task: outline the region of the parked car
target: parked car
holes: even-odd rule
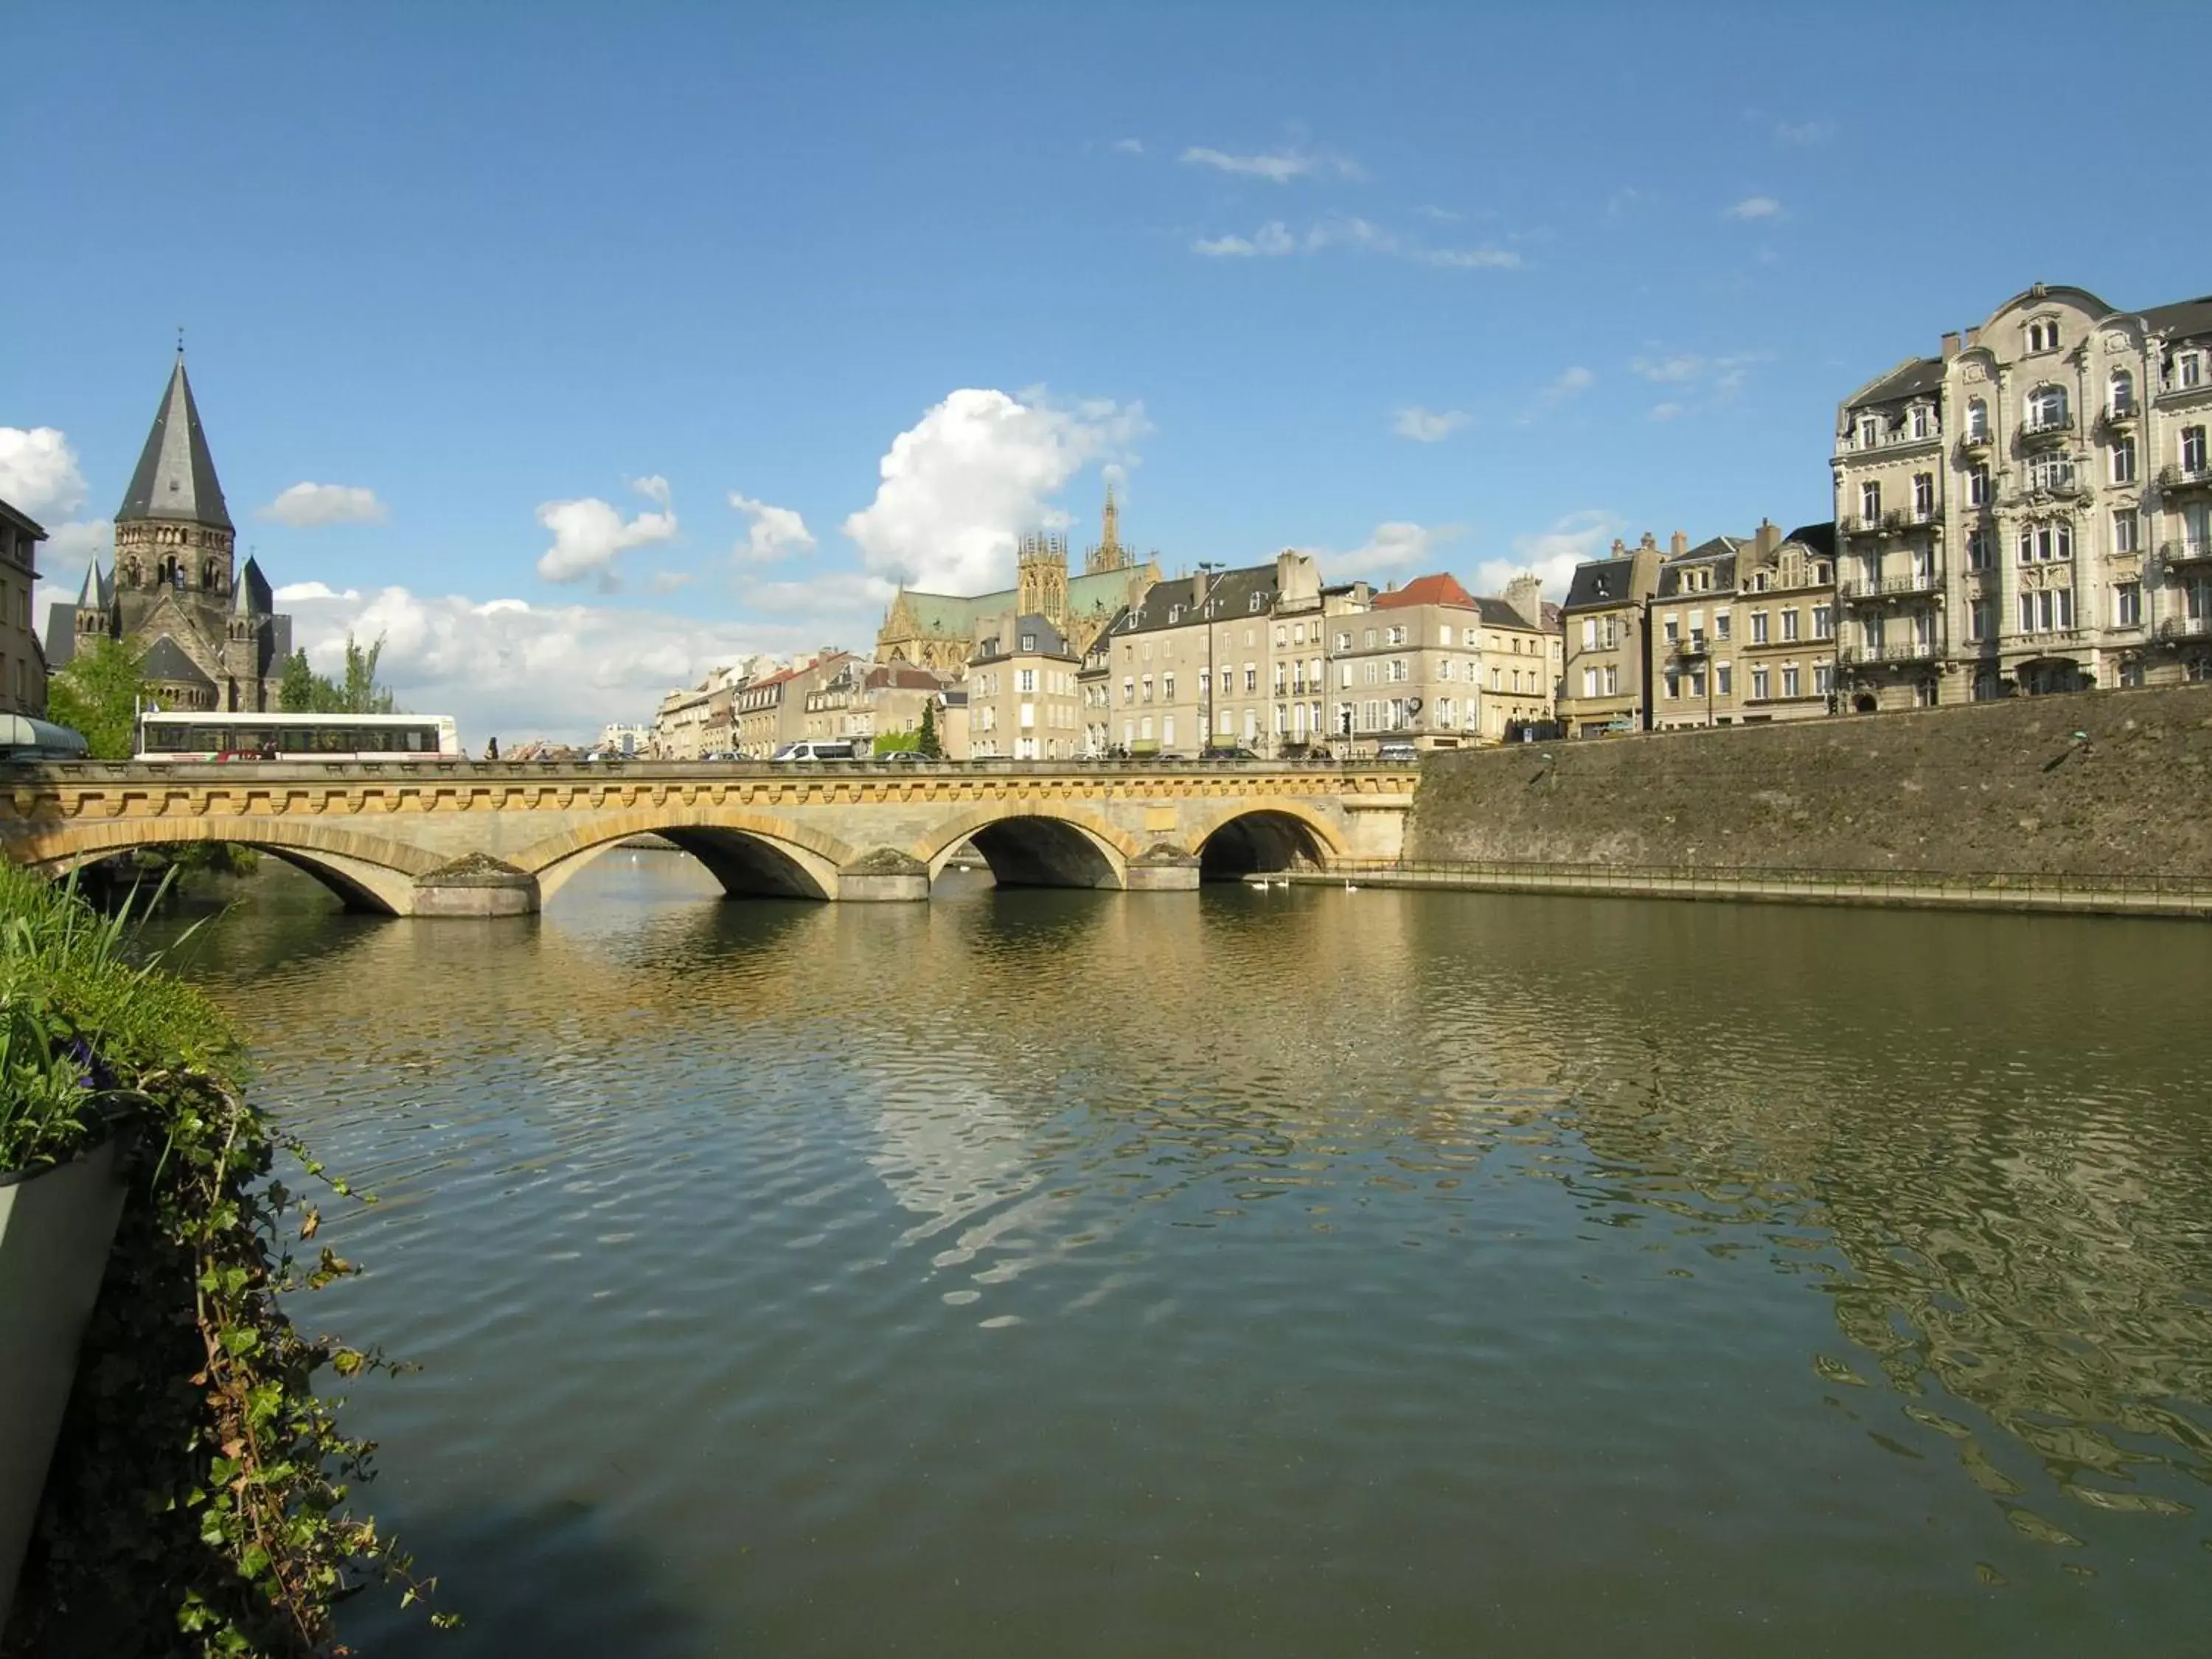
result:
[[[769,757],[774,763],[810,763],[832,761],[849,761],[867,757],[856,752],[855,744],[848,739],[802,739],[786,744]]]
[[[915,749],[902,749],[882,752],[874,757],[877,760],[895,763],[917,763],[928,759],[921,750]]]
[[[1419,760],[1419,752],[1414,744],[1409,741],[1385,741],[1378,744],[1376,758],[1380,762],[1393,763],[1413,763]]]
[[[1255,760],[1261,757],[1248,746],[1233,746],[1210,748],[1202,752],[1201,758],[1206,760]]]

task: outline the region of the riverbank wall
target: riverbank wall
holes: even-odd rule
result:
[[[1425,759],[1407,835],[1406,864],[1578,866],[1620,872],[1727,872],[1818,884],[1821,872],[1856,872],[1878,887],[1883,877],[2094,876],[2132,886],[2212,887],[2212,685],[2099,692],[1803,722],[1523,745],[1439,755]]]

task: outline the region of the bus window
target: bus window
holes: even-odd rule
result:
[[[403,732],[407,752],[422,752],[425,747],[423,732],[418,728],[408,728]]]
[[[259,753],[270,744],[272,733],[263,728],[241,727],[228,734],[226,746],[233,753]]]

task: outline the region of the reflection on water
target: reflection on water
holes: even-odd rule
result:
[[[2186,925],[1381,892],[1000,893],[962,878],[928,907],[726,903],[686,860],[613,854],[538,919],[489,924],[356,921],[281,878],[189,947],[198,972],[258,1036],[262,1097],[384,1202],[345,1221],[343,1249],[373,1269],[308,1310],[426,1366],[357,1396],[362,1425],[386,1443],[376,1509],[423,1544],[471,1631],[438,1643],[372,1607],[353,1632],[386,1651],[854,1654],[1583,1653],[1620,1640],[1661,1653],[2071,1652],[2124,1620],[2133,1652],[2197,1651],[2212,1559],[2212,1042],[2202,1015],[2212,934]]]

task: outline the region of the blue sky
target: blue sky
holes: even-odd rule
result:
[[[514,736],[647,715],[659,691],[744,650],[867,641],[888,584],[1011,577],[1011,537],[1057,521],[1091,535],[1106,467],[1124,481],[1126,535],[1175,568],[1315,548],[1333,575],[1450,569],[1483,587],[1649,529],[1705,534],[1826,517],[1833,405],[1856,384],[2039,280],[2079,283],[2126,307],[2212,291],[2196,100],[2162,79],[2151,42],[2196,33],[2181,6],[2136,7],[2100,46],[2080,11],[1883,7],[994,6],[89,7],[17,3],[3,26],[17,76],[1,113],[15,248],[1,277],[0,486],[57,532],[46,563],[71,586],[129,478],[179,325],[232,513],[319,652],[354,625],[388,635],[387,669],[407,700]]]

